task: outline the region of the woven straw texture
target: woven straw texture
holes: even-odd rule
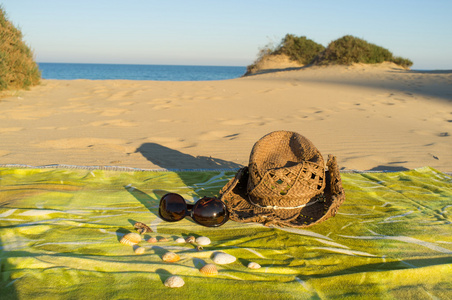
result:
[[[327,163],[328,171],[324,168],[324,161],[320,153],[310,141],[297,133],[284,131],[276,131],[265,136],[254,145],[251,153],[249,166],[241,169],[220,191],[220,198],[228,207],[231,219],[240,222],[258,222],[270,225],[297,227],[307,227],[323,221],[336,214],[338,208],[345,198],[335,156],[329,156]]]
[[[281,131],[276,131],[265,136],[254,145],[250,157],[249,172],[252,174],[248,183],[248,188],[249,194],[253,202],[262,206],[294,207],[305,204],[313,197],[321,193],[325,184],[324,180],[325,174],[324,165],[324,161],[320,153],[310,141],[302,136],[293,132]]]

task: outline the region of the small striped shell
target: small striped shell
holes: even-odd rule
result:
[[[181,277],[177,276],[171,276],[165,280],[164,285],[171,288],[175,288],[182,287],[185,283],[183,279]]]
[[[140,255],[145,253],[145,248],[143,247],[138,247],[134,250],[135,254],[136,254]]]
[[[126,245],[132,246],[137,244],[141,241],[141,237],[140,234],[136,233],[128,233],[121,238],[120,243]]]
[[[208,237],[202,236],[197,238],[196,237],[195,243],[196,241],[196,244],[203,246],[209,245],[211,242],[211,241]]]
[[[262,267],[257,263],[255,262],[250,262],[247,267],[250,269],[258,269]]]
[[[162,260],[166,262],[176,262],[180,260],[180,256],[177,254],[173,252],[167,252],[162,256]]]
[[[186,238],[185,241],[187,243],[194,243],[195,241],[195,237],[194,236],[190,236]]]
[[[233,256],[229,254],[222,252],[218,252],[214,255],[213,260],[213,262],[217,264],[229,264],[236,261],[236,257]]]
[[[156,243],[157,241],[158,240],[154,237],[150,237],[147,241],[147,242],[152,243]]]
[[[150,233],[148,232],[153,232],[151,228],[150,228],[145,224],[141,222],[137,222],[134,224],[134,228],[141,234]]]
[[[218,274],[218,271],[215,265],[213,264],[206,264],[199,270],[202,274],[210,276],[214,276]]]

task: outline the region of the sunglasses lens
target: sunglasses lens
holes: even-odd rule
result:
[[[160,201],[159,209],[159,213],[160,217],[166,221],[173,222],[178,221],[184,218],[186,214],[187,209],[187,205],[183,197],[178,194],[170,193],[163,196]]]
[[[223,202],[216,198],[211,198],[205,197],[197,201],[193,209],[192,218],[197,222],[202,225],[210,227],[219,226],[225,223],[228,219],[228,212]]]

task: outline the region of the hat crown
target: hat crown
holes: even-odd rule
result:
[[[324,161],[322,156],[315,146],[306,138],[298,133],[285,131],[276,131],[266,135],[255,144],[250,155],[249,170],[249,177],[247,190],[250,197],[254,204],[265,207],[294,208],[307,203],[315,196],[321,193],[325,186],[325,174]]]

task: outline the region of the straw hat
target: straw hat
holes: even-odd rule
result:
[[[228,182],[220,191],[220,198],[226,205],[230,214],[230,219],[240,222],[258,222],[270,225],[297,227],[308,227],[321,222],[335,215],[339,207],[345,199],[345,193],[343,189],[335,156],[329,155],[326,165],[329,169],[325,170],[325,163],[321,154],[309,140],[298,133],[286,131],[276,131],[266,135],[256,142],[250,155],[249,166],[239,170],[235,177]]]

